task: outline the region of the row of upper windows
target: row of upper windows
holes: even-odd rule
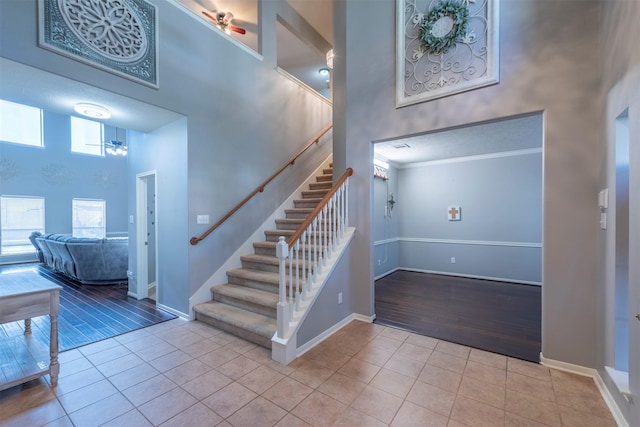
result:
[[[10,255],[33,252],[35,249],[29,240],[29,236],[34,230],[45,234],[45,199],[41,197],[9,196],[0,196],[0,255]],[[72,236],[77,237],[91,237],[104,238],[106,234],[106,201],[93,199],[72,199]]]
[[[8,142],[38,147],[44,147],[43,125],[43,110],[38,108],[12,102],[0,99],[0,142]],[[71,128],[71,152],[99,156],[105,156],[104,136],[104,127],[102,123],[77,117],[70,116]]]

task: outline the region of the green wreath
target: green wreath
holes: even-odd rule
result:
[[[450,50],[461,37],[466,33],[468,24],[469,16],[468,8],[457,1],[453,0],[444,0],[432,9],[426,17],[420,29],[420,40],[423,47],[429,52],[436,54],[443,54]],[[450,31],[446,34],[439,37],[433,34],[434,26],[439,21],[446,16],[453,21],[453,25]]]

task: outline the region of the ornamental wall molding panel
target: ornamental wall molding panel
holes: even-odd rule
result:
[[[144,0],[39,0],[39,46],[79,61],[158,89],[157,18],[157,7]]]
[[[430,100],[497,83],[499,82],[499,0],[397,0],[396,42],[397,46],[396,71],[396,108]]]

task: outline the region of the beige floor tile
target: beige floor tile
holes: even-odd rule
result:
[[[505,418],[505,412],[502,410],[466,397],[458,395],[454,404],[450,417],[455,420],[473,427],[494,427],[503,425]]]
[[[172,345],[168,343],[163,341],[156,337],[153,338],[160,340],[156,343],[148,346],[145,346],[138,350],[133,350],[140,358],[147,362],[154,360],[174,352],[178,349]]]
[[[112,376],[136,366],[138,366],[144,363],[144,360],[134,353],[131,353],[126,355],[110,361],[100,364],[95,367],[106,377]]]
[[[374,387],[392,394],[397,397],[404,399],[413,386],[415,379],[393,371],[383,368],[375,376],[369,384]]]
[[[114,337],[116,341],[122,344],[125,344],[143,340],[146,338],[154,336],[146,330],[148,328],[143,328],[127,333]]]
[[[562,425],[558,405],[554,402],[546,401],[527,395],[513,391],[508,391],[506,398],[506,411],[523,418],[547,425],[561,427]]]
[[[116,338],[120,343],[124,345],[132,351],[139,354],[140,350],[154,346],[162,343],[166,344],[166,342],[160,338],[155,335],[147,333],[146,335],[138,337],[137,339],[127,339],[121,338],[126,336],[130,334],[125,334],[121,336]]]
[[[403,342],[380,334],[371,340],[367,345],[371,345],[377,347],[395,352],[402,344]]]
[[[459,357],[451,354],[438,351],[436,347],[436,350],[432,352],[427,362],[427,364],[449,370],[455,372],[459,373],[463,373],[466,366],[467,360],[464,358]],[[441,341],[438,345],[439,345],[443,342]]]
[[[416,360],[401,354],[394,354],[384,366],[384,368],[397,372],[409,377],[413,378],[417,378],[420,373],[425,366],[424,362],[418,361]]]
[[[308,359],[312,360],[318,364],[334,371],[339,369],[347,362],[351,359],[351,356],[331,348],[324,346],[318,346],[310,352],[305,354]]]
[[[557,404],[575,409],[575,410],[588,413],[598,417],[606,418],[610,416],[610,411],[604,400],[599,396],[569,395],[556,393],[556,400]]]
[[[413,344],[407,343],[405,342],[400,346],[396,352],[396,354],[401,354],[414,359],[421,362],[426,363],[432,351],[431,349],[427,349],[424,347]]]
[[[233,382],[201,401],[219,415],[225,419],[234,413],[239,409],[257,397],[257,394],[243,386],[235,382]]]
[[[264,365],[283,374],[287,376],[294,372],[294,368],[290,366],[282,364],[273,360],[269,360],[268,362],[264,363]]]
[[[333,426],[338,419],[346,412],[347,406],[328,396],[320,392],[314,391],[297,406],[291,413],[314,427],[318,427]]]
[[[375,376],[380,369],[380,367],[362,360],[356,358],[352,358],[340,368],[337,372],[341,374],[351,378],[362,382],[367,383]]]
[[[62,417],[42,425],[44,427],[74,427],[72,422],[68,416],[64,416]]]
[[[210,336],[210,340],[222,346],[225,346],[233,341],[235,338],[234,336],[229,334],[225,332],[221,332],[221,333],[215,335],[211,337]]]
[[[311,425],[297,417],[289,413],[278,422],[275,426],[278,427],[308,427]]]
[[[412,333],[405,341],[405,343],[416,345],[429,349],[434,350],[439,340],[435,338],[430,337]]]
[[[465,396],[479,401],[501,409],[505,409],[506,393],[506,388],[503,386],[497,386],[475,378],[464,375],[457,393],[460,395]]]
[[[159,374],[135,385],[123,391],[122,394],[136,406],[139,406],[173,389],[177,387],[177,385],[163,375]]]
[[[273,426],[287,414],[286,411],[267,400],[261,397],[257,397],[226,420],[236,427],[254,427],[258,424],[261,426]]]
[[[407,401],[405,401],[400,408],[390,426],[397,427],[443,427],[447,426],[447,417],[441,415]]]
[[[181,348],[182,351],[186,353],[195,358],[199,357],[209,352],[217,349],[221,347],[220,345],[210,340],[206,339],[202,340]]]
[[[153,425],[150,421],[145,418],[137,409],[134,409],[121,415],[104,424],[99,427],[152,427]]]
[[[196,403],[196,404],[186,409],[162,424],[160,425],[163,427],[186,427],[190,426],[197,427],[211,427],[216,426],[224,420],[205,405],[201,403]]]
[[[557,395],[578,396],[600,398],[601,395],[593,379],[592,378],[575,374],[552,369],[550,372],[554,389]]]
[[[336,422],[333,427],[385,427],[388,425],[368,415],[356,410],[350,407]]]
[[[159,334],[158,336],[168,343],[179,349],[196,343],[202,341],[202,336],[196,333],[188,331],[181,328],[177,331],[170,331],[168,334],[164,335]]]
[[[148,362],[149,364],[162,373],[166,372],[176,367],[193,359],[193,357],[185,353],[180,350],[175,351],[167,354],[154,359]]]
[[[138,407],[138,410],[155,425],[159,425],[192,406],[198,401],[182,389],[178,387]]]
[[[396,397],[391,394],[375,388],[371,386],[367,386],[358,396],[351,405],[355,409],[365,413],[387,424],[391,422],[395,416],[402,403],[402,399]]]
[[[205,374],[213,369],[212,367],[196,359],[192,359],[183,364],[176,367],[164,373],[164,375],[175,383],[181,385],[193,379]]]
[[[185,390],[197,399],[201,400],[207,397],[231,383],[232,380],[215,370],[212,370],[203,375],[197,377],[181,386]]]
[[[4,427],[16,427],[35,426],[45,424],[57,420],[66,415],[65,411],[57,399],[43,401],[33,406],[27,405],[21,405],[20,409],[16,408],[12,410],[3,407],[0,411],[0,424]]]
[[[382,336],[392,338],[396,340],[404,342],[410,335],[411,333],[410,332],[395,328],[391,327],[386,327],[385,329],[381,331],[379,335]]]
[[[78,348],[74,349],[61,352],[59,354],[58,360],[60,364],[67,363],[73,360],[79,359],[80,358],[84,358],[84,355],[80,352]]]
[[[453,393],[456,393],[459,387],[461,381],[462,375],[458,373],[439,367],[426,364],[418,378],[418,380]]]
[[[90,405],[69,414],[69,416],[75,427],[91,427],[101,425],[134,409],[133,405],[123,396],[118,393],[101,399]]]
[[[269,363],[272,359],[271,351],[265,348],[260,346],[256,346],[256,347],[243,354],[244,356],[249,358],[261,364]]]
[[[85,356],[93,365],[98,365],[118,359],[124,356],[131,354],[131,351],[126,347],[113,340],[114,345],[106,349],[89,354],[85,354]]]
[[[462,358],[467,359],[470,353],[471,348],[461,345],[445,341],[439,341],[435,348],[436,351],[449,354],[458,357]]]
[[[60,370],[59,379],[63,377],[68,375],[72,375],[89,369],[94,368],[94,365],[89,362],[83,355],[83,357],[72,360],[62,365]]]
[[[503,355],[498,354],[482,350],[472,348],[470,352],[468,360],[472,361],[503,370],[507,370],[507,357]]]
[[[339,373],[335,373],[321,385],[316,389],[319,391],[333,398],[346,405],[349,405],[360,393],[366,386],[366,383],[348,377]]]
[[[258,394],[261,394],[285,377],[284,375],[276,371],[265,366],[260,366],[238,379],[238,382]]]
[[[145,363],[119,373],[108,378],[113,385],[121,391],[154,377],[160,374],[158,371],[147,363]]]
[[[525,418],[519,416],[515,414],[507,412],[505,415],[505,427],[549,427],[548,425],[544,424]]]
[[[444,390],[416,380],[416,382],[407,396],[406,400],[429,410],[447,417],[450,415],[456,396],[455,394]]]
[[[120,344],[114,337],[109,339],[102,340],[94,343],[79,347],[78,349],[85,357],[89,355],[101,352],[109,349],[115,347],[120,346]]]
[[[262,396],[275,404],[288,411],[290,411],[310,394],[313,390],[313,389],[293,379],[285,377],[262,394]]]
[[[316,388],[330,377],[335,372],[332,370],[324,367],[311,360],[305,360],[298,365],[290,375],[290,377],[303,383],[312,388]]]
[[[616,427],[617,425],[613,417],[602,418],[586,412],[578,411],[572,408],[559,405],[559,409],[563,427]]]
[[[254,349],[258,347],[256,344],[240,339],[236,338],[236,339],[228,343],[225,347],[234,351],[240,354],[243,354]]]
[[[60,396],[58,399],[67,413],[71,413],[115,394],[119,392],[110,382],[105,379]]]
[[[492,367],[487,365],[472,361],[468,361],[464,371],[463,376],[468,376],[504,388],[506,384],[506,376],[507,372],[505,370]]]
[[[510,372],[514,372],[520,374],[532,377],[539,380],[547,381],[551,381],[550,370],[549,368],[543,365],[521,360],[513,358],[508,358],[508,363],[507,368]]]
[[[354,356],[356,358],[381,367],[389,360],[394,353],[395,350],[391,350],[382,348],[369,344]]]
[[[515,391],[548,401],[555,402],[555,396],[552,383],[509,371],[507,374],[507,383],[506,381],[507,391]]]
[[[201,361],[215,368],[228,362],[240,355],[233,350],[222,347],[215,350],[209,352],[197,358]]]
[[[105,379],[104,375],[94,367],[80,372],[69,375],[59,377],[58,384],[54,391],[56,395],[60,396]]]

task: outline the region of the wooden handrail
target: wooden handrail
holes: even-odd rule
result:
[[[312,146],[318,143],[323,136],[333,127],[329,125],[299,152],[286,163],[276,172],[265,181],[217,222],[208,229],[208,230],[198,237],[192,237],[190,240],[191,245],[195,245],[204,239],[228,219],[252,198],[257,194],[263,192],[266,186],[272,181],[281,173],[290,166],[294,165],[295,161],[302,155]]]
[[[331,198],[345,181],[350,176],[354,173],[352,168],[347,168],[341,177],[334,185],[330,191],[326,194],[304,221],[298,228],[294,234],[287,239],[287,243],[290,250],[295,243],[309,226]]]

